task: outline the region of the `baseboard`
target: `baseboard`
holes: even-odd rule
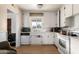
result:
[[[53,46],[51,45],[56,46],[53,44],[21,44],[21,46],[31,46],[35,45],[38,46],[36,45],[45,46]]]
[[[21,46],[27,46],[31,44],[29,44],[21,44]]]
[[[44,46],[50,46],[55,44],[41,44]]]

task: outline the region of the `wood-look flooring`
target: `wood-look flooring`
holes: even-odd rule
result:
[[[17,52],[17,54],[59,54],[58,50],[57,49],[54,45],[24,45],[26,46],[22,46],[18,48],[16,48]]]

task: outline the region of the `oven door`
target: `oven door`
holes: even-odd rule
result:
[[[58,47],[59,52],[63,54],[67,54],[66,45],[66,41],[63,39],[59,39],[59,49]]]

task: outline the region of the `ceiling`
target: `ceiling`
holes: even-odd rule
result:
[[[62,6],[60,5],[62,4],[43,4],[42,8],[38,8],[37,4],[17,4],[17,5],[21,10],[26,11],[55,11]]]

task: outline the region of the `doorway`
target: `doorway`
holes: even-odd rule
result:
[[[12,47],[15,47],[16,45],[16,24],[14,23],[16,23],[15,19],[16,21],[15,16],[15,15],[12,11],[8,10],[7,11],[7,29],[8,41]]]
[[[8,18],[7,21],[7,29],[8,35],[11,34],[11,18]]]

